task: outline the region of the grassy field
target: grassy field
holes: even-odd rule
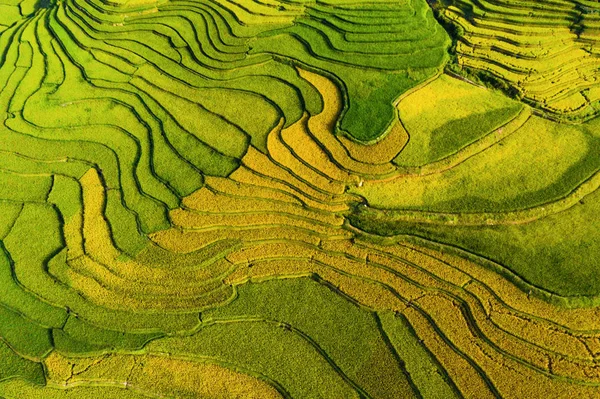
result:
[[[562,398],[600,398],[599,343],[600,280],[597,271],[600,170],[596,39],[600,24],[598,4],[585,0],[520,1],[330,0],[315,2],[267,0],[0,0],[0,349],[0,398],[266,398],[331,399]]]
[[[523,106],[517,102],[512,101],[499,93],[480,88],[447,75],[441,75],[425,86],[403,97],[397,106],[400,118],[410,137],[409,143],[393,162],[400,166],[416,167],[440,160],[456,152],[502,126],[517,115]]]

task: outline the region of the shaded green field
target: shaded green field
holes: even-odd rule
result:
[[[589,253],[595,253],[594,215],[595,181],[599,168],[597,119],[578,125],[568,125],[550,121],[537,116],[531,116],[515,130],[507,129],[509,122],[487,135],[498,135],[497,140],[473,154],[460,145],[455,145],[456,161],[439,163],[438,169],[421,167],[426,173],[402,176],[381,184],[374,182],[352,190],[363,195],[372,209],[358,209],[352,223],[367,231],[389,236],[398,234],[413,235],[456,246],[502,265],[511,279],[521,279],[543,291],[566,298],[567,303],[582,305],[596,303],[599,289],[595,275],[596,265]],[[578,188],[585,183],[590,184],[590,190],[577,195]],[[418,211],[425,212],[418,223],[410,223],[409,218],[418,216]],[[434,134],[436,126],[421,126],[424,131]],[[509,135],[503,137],[503,130],[509,131]],[[479,116],[474,109],[472,118]],[[456,79],[455,85],[464,85]]]
[[[387,234],[407,234],[458,247],[509,268],[507,276],[514,280],[514,274],[529,284],[556,295],[552,300],[575,306],[589,306],[597,303],[600,283],[596,273],[596,260],[590,255],[598,250],[598,241],[595,236],[598,226],[595,216],[598,209],[598,194],[594,193],[566,211],[525,224],[493,226],[439,226],[422,224],[385,222],[378,220],[374,225],[367,217],[362,221],[359,215],[356,221],[357,225],[369,231]]]

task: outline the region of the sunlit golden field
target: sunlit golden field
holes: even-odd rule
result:
[[[431,0],[328,0],[316,2],[265,0],[0,0],[0,394],[0,398],[215,398],[375,399],[424,398],[600,398],[600,193],[600,135],[597,38],[600,27],[600,5],[590,0],[513,1]]]

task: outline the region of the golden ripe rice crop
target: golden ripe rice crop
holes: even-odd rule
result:
[[[295,398],[299,399],[500,398],[600,398],[600,239],[600,122],[599,60],[596,43],[600,27],[600,5],[588,0],[430,0],[344,0],[311,2],[270,0],[0,0],[0,333],[0,398]]]

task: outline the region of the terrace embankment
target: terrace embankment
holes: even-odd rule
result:
[[[574,0],[562,0],[541,3],[537,1],[480,1],[460,0],[456,1],[437,1],[432,4],[440,20],[453,34],[455,41],[453,48],[455,63],[448,65],[449,69],[486,84],[503,90],[513,97],[521,98],[548,117],[558,120],[581,122],[597,115],[599,102],[597,47],[600,14],[597,2]]]

